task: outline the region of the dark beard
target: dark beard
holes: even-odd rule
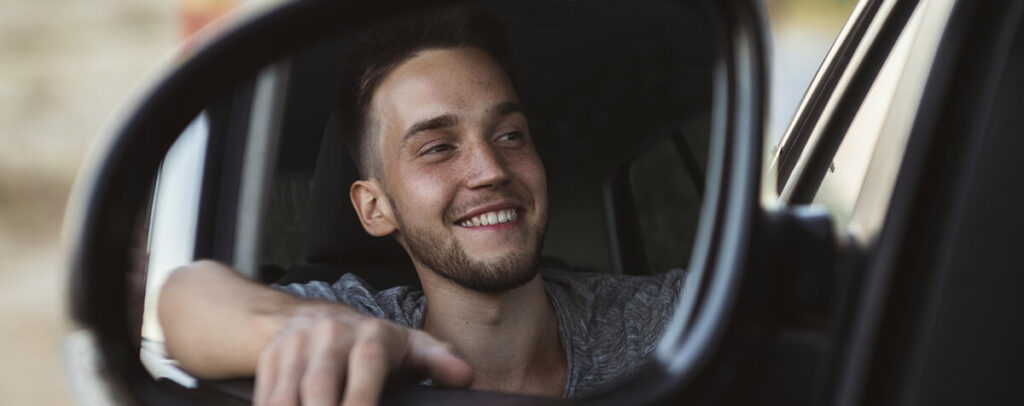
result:
[[[430,238],[428,233],[406,226],[400,216],[396,215],[401,230],[406,230],[402,234],[408,251],[411,257],[418,260],[444,278],[464,288],[486,293],[497,293],[517,288],[524,285],[536,276],[540,250],[544,234],[543,227],[536,231],[537,246],[528,252],[512,253],[489,262],[475,261],[468,256],[457,240],[452,239],[446,245],[441,241]]]

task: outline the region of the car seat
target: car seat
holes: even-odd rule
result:
[[[306,264],[297,265],[278,280],[278,284],[299,283],[315,280],[334,281],[345,273],[354,273],[375,287],[386,287],[402,285],[420,286],[410,259],[401,246],[392,237],[372,237],[364,230],[350,202],[349,187],[358,177],[342,138],[338,116],[335,112],[328,120],[324,132],[313,175],[308,230],[308,242],[305,255]]]

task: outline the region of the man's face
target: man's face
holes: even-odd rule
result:
[[[502,69],[489,55],[475,48],[453,48],[424,51],[395,68],[380,84],[373,96],[370,113],[378,128],[377,133],[383,165],[384,189],[393,209],[398,238],[415,262],[464,287],[485,292],[502,291],[520,286],[534,277],[547,219],[547,201],[545,172],[531,140],[527,121],[510,80]]]

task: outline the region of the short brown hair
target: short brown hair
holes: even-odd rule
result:
[[[462,47],[472,47],[480,49],[492,56],[503,68],[508,76],[512,78],[510,50],[506,36],[497,20],[488,13],[477,8],[461,7],[446,7],[395,18],[371,27],[357,37],[350,64],[345,75],[340,114],[343,136],[360,178],[365,179],[378,176],[382,164],[376,151],[376,137],[369,134],[370,126],[369,108],[374,94],[381,81],[398,66],[423,50]]]

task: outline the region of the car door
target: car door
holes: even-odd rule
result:
[[[1018,315],[1019,257],[1022,197],[1021,120],[1021,1],[864,0],[859,5],[815,79],[768,172],[777,197],[761,198],[759,153],[763,123],[764,50],[757,7],[748,1],[705,2],[716,23],[717,58],[712,117],[707,176],[689,266],[691,274],[675,314],[646,368],[609,391],[583,401],[610,404],[879,404],[994,403],[1012,397],[1022,335]],[[290,3],[232,31],[163,80],[120,129],[103,158],[76,188],[80,203],[69,214],[73,315],[80,328],[70,341],[72,385],[108,402],[175,404],[205,402],[221,404],[245,403],[252,383],[200,382],[192,388],[147,373],[139,359],[140,344],[132,342],[136,307],[132,308],[129,247],[147,208],[160,162],[173,167],[166,154],[190,122],[229,88],[251,77],[256,94],[279,88],[271,62],[292,48],[359,15],[394,12],[403,6],[389,3],[373,10],[347,3],[309,0]],[[192,255],[215,256],[256,274],[261,194],[267,193],[267,152],[275,149],[275,97],[256,102],[243,98],[244,112],[259,111],[259,131],[244,131],[244,145],[207,143],[203,157],[218,161],[220,174],[200,186],[225,185],[215,200],[193,202],[196,237]],[[549,401],[494,394],[398,386],[388,393],[394,403],[524,403]],[[271,65],[269,80],[255,78]]]
[[[1014,234],[1022,219],[1017,210],[1021,197],[1022,173],[1005,151],[1020,148],[1019,103],[1008,100],[1009,94],[1020,94],[1021,2],[922,1],[862,2],[808,92],[771,165],[779,207],[788,210],[813,207],[833,220],[839,247],[834,266],[823,268],[837,275],[836,327],[831,379],[821,400],[841,404],[950,404],[1006,402],[1020,397],[1010,389],[1022,352],[1015,348],[1023,333],[1016,315],[1021,305],[1005,287],[1019,284],[1019,261],[1010,254],[1021,242]]]

